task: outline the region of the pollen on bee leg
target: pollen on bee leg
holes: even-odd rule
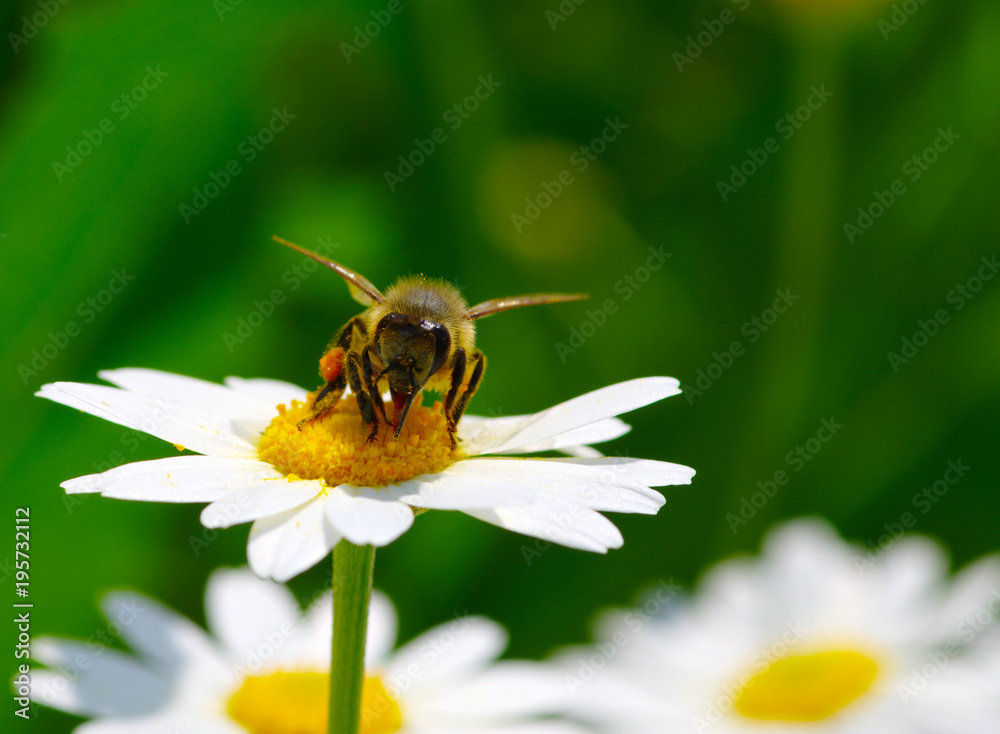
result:
[[[344,352],[343,348],[335,347],[324,354],[320,361],[320,371],[323,378],[328,382],[334,381],[339,375],[341,371]]]
[[[414,402],[397,440],[390,427],[380,423],[377,438],[371,444],[367,440],[371,428],[362,419],[354,396],[346,396],[321,417],[301,423],[312,415],[310,406],[316,395],[311,393],[306,402],[293,401],[290,406],[278,405],[277,414],[263,434],[257,448],[259,459],[272,465],[286,475],[304,479],[321,479],[331,486],[346,484],[376,488],[407,480],[422,474],[440,472],[462,457],[460,451],[452,448],[446,420],[441,411]]]

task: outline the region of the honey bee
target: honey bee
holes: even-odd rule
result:
[[[488,300],[470,308],[458,289],[445,281],[416,276],[400,277],[384,294],[362,275],[303,247],[274,236],[275,240],[334,270],[346,281],[354,299],[369,308],[351,319],[333,336],[320,360],[320,374],[324,381],[313,402],[311,420],[321,417],[339,401],[349,384],[363,419],[371,428],[368,443],[377,439],[380,416],[398,437],[412,402],[425,387],[444,395],[443,409],[452,446],[456,446],[457,424],[481,383],[486,364],[485,355],[475,347],[475,321],[494,313],[520,307],[585,299],[586,294],[534,294]],[[383,398],[383,383],[388,389],[394,408],[393,420],[389,422]]]

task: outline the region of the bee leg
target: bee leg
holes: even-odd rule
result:
[[[451,435],[453,447],[457,445],[455,437],[458,422],[462,416],[469,402],[479,387],[486,365],[486,359],[482,352],[477,350],[471,355],[472,371],[469,381],[449,416],[449,431]]]
[[[318,393],[312,405],[312,415],[298,424],[305,423],[320,417],[333,407],[342,397],[347,385],[347,380],[343,370],[343,355],[350,349],[355,332],[366,338],[367,329],[360,315],[353,318],[342,327],[328,345],[320,362],[320,374],[327,381]]]
[[[453,448],[456,447],[455,435],[457,431],[456,421],[452,416],[453,408],[458,391],[464,380],[466,364],[466,353],[463,348],[457,347],[453,356],[451,367],[451,384],[444,403],[444,412],[447,422],[448,433],[451,438]]]
[[[312,421],[320,417],[333,407],[341,398],[346,388],[346,377],[341,373],[337,378],[327,384],[318,392],[312,407],[312,415],[309,417],[300,421],[299,425]]]
[[[378,423],[371,396],[362,382],[363,368],[361,364],[361,358],[357,352],[351,351],[347,353],[347,378],[352,390],[356,396],[358,406],[364,422],[371,425],[371,431],[367,439],[369,443],[374,441],[377,436],[378,428]]]
[[[364,382],[368,389],[372,402],[381,414],[384,422],[388,425],[388,421],[383,400],[378,388],[376,377],[371,362],[370,346],[364,350],[362,357],[362,371]]]

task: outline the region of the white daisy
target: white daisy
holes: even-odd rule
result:
[[[98,373],[117,387],[72,383],[44,384],[38,395],[201,453],[134,463],[63,482],[66,493],[97,493],[111,498],[168,502],[210,502],[200,517],[206,527],[219,528],[252,521],[247,550],[250,565],[258,575],[284,581],[319,562],[343,538],[357,545],[385,546],[411,527],[416,509],[457,510],[504,528],[579,549],[603,553],[624,543],[619,530],[598,511],[655,514],[666,500],[650,487],[691,483],[692,468],[659,461],[602,456],[588,445],[617,438],[630,429],[615,416],[679,393],[678,381],[663,377],[642,378],[602,388],[533,415],[496,418],[463,417],[458,427],[459,449],[453,451],[441,411],[414,405],[397,440],[384,430],[374,443],[366,443],[367,430],[350,395],[322,418],[297,426],[309,414],[306,390],[274,380],[229,378],[222,385],[148,369],[123,369]],[[560,450],[572,457],[519,459],[504,455]]]
[[[713,732],[719,734],[926,734],[983,734],[1000,730],[1000,708],[994,704],[992,717],[982,713],[997,693],[971,663],[978,633],[971,632],[970,619],[986,624],[1000,607],[1000,557],[986,557],[949,580],[944,552],[927,538],[907,537],[896,541],[876,563],[842,540],[824,522],[794,521],[772,532],[765,542],[761,558],[729,560],[709,571],[691,602],[670,603],[666,614],[644,617],[642,609],[608,614],[599,626],[598,644],[585,650],[571,650],[561,657],[567,686],[577,697],[572,711],[604,724],[604,731],[634,734]],[[933,721],[947,724],[943,729],[927,724]]]
[[[327,732],[328,678],[332,607],[330,592],[317,599],[304,614],[287,588],[258,578],[245,569],[222,569],[211,574],[206,593],[206,614],[211,634],[150,598],[131,592],[111,592],[102,599],[109,624],[138,654],[132,655],[92,643],[41,637],[32,643],[33,657],[50,667],[32,672],[30,697],[37,702],[91,719],[74,730],[79,734],[319,734]],[[393,652],[396,633],[396,613],[386,597],[374,591],[369,616],[360,734],[458,734],[465,732],[504,734],[580,734],[571,724],[539,718],[557,711],[566,698],[558,675],[544,664],[521,661],[494,662],[508,642],[502,627],[479,616],[460,616],[427,632]]]

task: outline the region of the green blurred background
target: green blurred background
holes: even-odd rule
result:
[[[604,448],[608,452],[680,462],[699,470],[691,487],[666,488],[667,504],[657,517],[613,516],[627,542],[604,557],[557,547],[525,559],[534,542],[455,513],[431,512],[376,558],[376,582],[399,606],[403,639],[465,610],[491,615],[512,630],[511,655],[532,657],[585,638],[597,609],[630,603],[657,578],[692,583],[706,566],[733,552],[752,550],[774,521],[802,514],[822,514],[849,537],[873,542],[908,511],[917,518],[915,530],[941,538],[959,565],[997,547],[997,439],[1000,434],[1000,278],[985,281],[971,299],[956,294],[997,251],[1000,103],[1000,8],[989,1],[917,4],[810,2],[580,3],[345,2],[73,2],[13,2],[0,12],[0,246],[3,275],[3,507],[10,528],[15,506],[31,506],[33,632],[87,638],[104,627],[95,602],[111,586],[136,587],[202,622],[203,585],[213,567],[245,563],[246,525],[223,533],[196,554],[199,507],[65,498],[58,482],[114,464],[174,454],[170,445],[31,396],[46,381],[95,381],[99,369],[142,365],[218,381],[228,375],[275,377],[314,388],[318,356],[330,335],[358,309],[333,273],[300,271],[304,258],[270,241],[272,233],[328,253],[383,286],[404,273],[421,272],[458,282],[471,301],[535,290],[588,291],[591,301],[505,314],[481,323],[479,343],[491,365],[470,412],[499,416],[534,411],[606,384],[645,375],[671,374],[696,390],[626,416],[634,431]],[[385,179],[438,127],[447,138],[400,182]],[[913,501],[959,458],[970,470],[934,504]],[[898,179],[907,189],[861,234],[845,232]],[[844,428],[801,463],[793,456],[830,417]],[[579,149],[601,134],[610,118],[626,125],[586,167]],[[292,582],[303,599],[327,584],[327,563]],[[3,596],[12,601],[13,531],[0,551]],[[45,711],[22,731],[65,731],[74,719]],[[777,288],[798,298],[755,338],[753,318],[770,320]],[[889,361],[920,328],[935,332],[907,363]],[[637,288],[650,247],[671,256]],[[566,169],[574,179],[550,203],[538,195]],[[252,142],[278,110],[288,112],[284,130]],[[790,478],[766,503],[758,487],[780,471]],[[719,185],[745,164],[750,176],[723,197]],[[925,154],[948,126],[960,137]],[[195,215],[196,191],[217,194]],[[240,319],[260,324],[238,343]],[[239,173],[211,192],[231,161]],[[467,100],[490,74],[497,87]],[[948,323],[922,328],[942,308]]]

